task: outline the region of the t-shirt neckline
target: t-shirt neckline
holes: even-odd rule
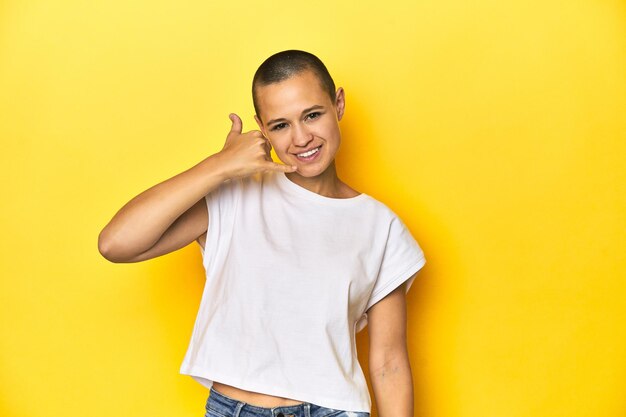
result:
[[[356,196],[347,198],[333,198],[324,196],[309,190],[290,180],[284,171],[278,171],[277,174],[279,184],[281,184],[283,189],[314,201],[330,205],[338,205],[336,206],[355,204],[368,197],[367,193],[362,193]]]

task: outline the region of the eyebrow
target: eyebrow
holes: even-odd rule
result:
[[[315,105],[313,106],[308,108],[302,111],[301,114],[302,115],[309,112],[313,110],[320,109],[324,109],[324,106],[320,105]],[[273,119],[267,122],[267,125],[272,125],[270,124],[274,123],[282,121],[288,121],[284,118],[276,118],[278,119]]]

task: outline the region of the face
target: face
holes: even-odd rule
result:
[[[261,115],[255,115],[255,119],[260,129],[269,140],[279,159],[285,164],[297,166],[297,173],[303,176],[312,177],[324,173],[329,166],[334,165],[334,159],[341,141],[339,122],[343,115],[345,105],[344,92],[341,86],[336,93],[336,104],[333,104],[328,94],[322,87],[317,77],[313,72],[306,70],[286,80],[257,88],[257,100]],[[317,152],[307,156],[297,155],[317,148]]]

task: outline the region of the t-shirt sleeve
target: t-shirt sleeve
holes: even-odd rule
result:
[[[426,261],[423,251],[408,229],[403,222],[398,216],[394,215],[389,226],[389,231],[378,275],[374,286],[367,304],[366,303],[365,311],[382,299],[407,280],[406,290],[407,294],[415,278],[414,274],[418,271],[425,265]]]
[[[208,217],[208,229],[204,249],[201,248],[201,252],[204,266],[208,267],[219,247],[219,243],[225,232],[230,231],[233,223],[237,206],[239,202],[242,183],[241,177],[234,179],[228,179],[223,182],[204,197],[207,209]]]

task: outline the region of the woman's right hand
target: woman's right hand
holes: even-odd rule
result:
[[[228,134],[223,148],[218,153],[226,167],[227,177],[234,178],[245,177],[260,171],[272,170],[286,172],[292,172],[296,171],[297,167],[274,162],[271,157],[271,144],[261,131],[256,129],[242,134],[242,122],[238,115],[233,113],[228,116],[232,122],[231,130]]]

